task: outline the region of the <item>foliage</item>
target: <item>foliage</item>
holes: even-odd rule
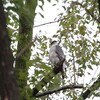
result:
[[[39,100],[41,100],[45,98],[49,98],[50,99],[55,97],[53,95],[58,96],[63,93],[64,97],[60,99],[66,99],[64,98],[69,97],[71,99],[77,99],[81,100],[83,98],[79,96],[81,95],[81,93],[86,90],[89,85],[85,83],[85,84],[82,82],[84,81],[84,77],[86,78],[85,74],[87,73],[90,75],[92,74],[89,72],[85,72],[88,70],[92,70],[97,69],[100,64],[100,40],[99,42],[100,33],[99,35],[100,29],[100,23],[98,22],[99,16],[98,5],[97,0],[96,1],[90,0],[85,0],[78,2],[74,2],[74,0],[70,1],[71,0],[64,0],[63,3],[62,8],[64,9],[64,13],[59,14],[57,18],[59,17],[59,28],[55,34],[51,37],[47,37],[49,36],[43,34],[43,32],[40,32],[41,35],[38,35],[36,40],[33,44],[31,48],[31,51],[27,53],[26,59],[24,54],[23,58],[25,61],[26,67],[19,68],[17,72],[18,72],[20,77],[19,78],[18,83],[21,84],[21,80],[24,80],[28,83],[25,86],[24,90],[21,88],[23,92],[20,93],[23,97],[26,93],[26,99],[31,100],[30,96],[32,93],[32,89],[29,87],[34,87],[39,83],[41,79],[47,75],[52,69],[48,59],[48,42],[49,42],[54,38],[58,39],[60,41],[60,45],[62,45],[65,53],[66,59],[67,70],[66,74],[66,78],[63,83],[61,77],[60,79],[60,74],[56,75],[41,91],[40,87],[36,87],[42,92],[49,89],[56,88],[62,85],[67,84],[71,84],[75,83],[76,84],[80,83],[86,86],[87,87],[81,90],[70,90],[66,91],[66,90],[62,92],[53,94],[52,95],[39,98]],[[19,52],[32,40],[32,30],[34,23],[34,18],[37,13],[36,11],[35,13],[35,8],[38,4],[38,7],[43,10],[43,5],[45,4],[44,0],[39,0],[37,1],[42,3],[36,3],[37,0],[30,0],[32,1],[26,0],[6,0],[4,1],[6,16],[7,22],[7,26],[11,40],[11,47],[13,52],[14,58],[17,53],[18,49],[16,45],[17,45],[20,39],[21,39],[21,46]],[[19,36],[20,32],[24,32],[22,31],[23,29],[19,27],[22,19],[22,25],[25,21],[25,25],[24,29],[26,33],[27,30],[27,34],[23,37],[24,36]],[[96,95],[94,91],[93,95],[96,96],[100,96],[99,92],[98,91]],[[93,77],[90,83],[94,82],[93,78],[96,80],[97,79]],[[40,12],[39,13],[44,19],[44,15]],[[59,1],[55,0],[58,1],[52,6],[56,6]],[[21,72],[19,73],[20,69],[24,71],[25,71],[25,73]],[[51,2],[53,1],[49,0],[47,1]],[[83,81],[81,82],[80,82],[81,78]],[[32,70],[33,72],[31,76],[31,74]],[[30,74],[28,72],[29,70]]]

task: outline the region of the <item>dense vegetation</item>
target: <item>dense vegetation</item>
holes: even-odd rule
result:
[[[41,14],[41,17],[46,18],[41,12],[37,13],[36,11],[36,7],[39,7],[42,11],[45,4],[44,0],[0,0],[0,34],[1,32],[0,41],[0,100],[20,100],[35,100],[52,100],[57,98],[60,100],[69,100],[67,99],[80,100],[85,99],[89,97],[100,97],[100,72],[98,72],[100,65],[100,8],[100,4],[99,0],[80,0],[82,1],[74,0],[64,0],[61,5],[64,10],[64,13],[59,13],[53,22],[44,23],[43,25],[34,26],[35,21],[34,20],[37,14]],[[63,47],[66,59],[66,70],[65,74],[66,78],[62,81],[60,73],[56,75],[53,74],[51,65],[50,65],[48,57],[48,45],[53,39],[57,39],[62,47]],[[33,32],[34,28],[39,27],[44,25],[44,28],[47,24],[49,25],[54,23],[58,23],[60,27],[56,31],[52,36],[45,35],[42,31],[35,37],[32,36],[36,33]],[[52,6],[57,6],[60,0],[56,0]],[[87,84],[88,75],[93,75],[88,77],[91,78]],[[52,0],[48,0],[49,3],[53,2]],[[32,75],[28,72],[33,72]],[[82,84],[80,90],[80,84]],[[44,95],[47,93],[49,95]],[[41,94],[43,95],[38,95]]]

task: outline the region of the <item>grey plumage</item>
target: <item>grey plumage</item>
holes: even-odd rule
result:
[[[56,74],[60,72],[61,72],[62,76],[63,79],[64,77],[63,64],[65,60],[64,54],[62,48],[58,45],[56,41],[53,41],[51,44],[50,50],[49,53],[49,58],[51,63],[53,67],[53,72]]]

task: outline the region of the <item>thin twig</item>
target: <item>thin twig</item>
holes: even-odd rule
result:
[[[66,18],[62,18],[58,19],[58,20],[45,23],[34,26],[34,28],[37,27],[44,26],[45,25],[52,24],[63,20]],[[67,17],[66,20],[67,19],[71,16],[67,16]]]
[[[38,94],[34,97],[39,97],[51,94],[55,92],[56,92],[67,89],[74,89],[78,88],[79,89],[83,88],[83,85],[65,85],[67,86],[60,87],[56,89],[50,90],[43,93]]]
[[[49,24],[55,23],[61,21],[59,20],[55,21],[53,21],[45,23],[38,25],[37,25],[33,27],[38,27],[43,26]]]
[[[51,24],[61,21],[63,19],[59,19],[61,20],[53,21],[41,24],[34,26],[32,27],[34,28],[42,26],[49,24]],[[13,29],[13,31],[18,31],[20,29]]]

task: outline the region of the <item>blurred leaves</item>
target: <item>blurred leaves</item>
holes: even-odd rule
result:
[[[52,68],[49,62],[48,55],[48,44],[51,39],[55,38],[59,40],[60,40],[60,44],[64,49],[66,59],[68,63],[66,74],[67,78],[65,80],[64,84],[68,84],[73,83],[74,73],[73,66],[75,65],[76,70],[75,75],[76,73],[76,77],[81,77],[81,78],[85,76],[84,70],[91,69],[89,70],[94,70],[94,67],[96,67],[100,65],[100,56],[99,58],[100,52],[100,42],[98,38],[100,35],[99,33],[100,29],[99,23],[97,23],[95,19],[85,10],[87,9],[94,17],[99,18],[98,6],[97,1],[89,0],[85,0],[81,3],[83,6],[73,3],[73,0],[69,2],[70,1],[63,0],[64,4],[62,6],[65,12],[64,14],[62,13],[56,17],[62,20],[59,20],[59,28],[52,38],[47,36],[48,35],[44,35],[43,36],[41,31],[40,33],[41,35],[39,36],[38,37],[31,49],[31,56],[30,60],[26,59],[27,69],[24,70],[28,70],[32,67],[35,69],[31,70],[33,73],[31,77],[28,81],[30,82],[29,86],[25,86],[27,87],[27,96],[29,99],[29,94],[33,91],[29,88],[31,84],[34,87],[43,77],[47,77],[46,74],[52,70]],[[26,17],[27,22],[33,23],[33,20],[31,20],[35,15],[32,13],[38,13],[34,11],[34,7],[37,6],[37,1],[40,2],[38,1],[42,2],[38,5],[41,10],[44,11],[43,6],[45,2],[44,0],[35,0],[8,0],[4,0],[6,16],[7,22],[7,26],[9,34],[11,38],[11,41],[12,45],[11,45],[13,53],[16,54],[17,48],[16,43],[17,45],[18,40],[19,22],[19,18],[18,14]],[[58,87],[62,84],[62,80],[60,77],[60,73],[52,79],[45,87],[43,91],[47,89],[51,89],[57,87]],[[75,91],[69,91],[68,89],[68,92],[64,91],[64,93],[66,93],[68,97],[72,98],[77,99],[77,95]],[[20,79],[26,79],[27,75],[28,74],[20,73]],[[44,13],[39,12],[39,13],[42,18],[46,17],[42,14]],[[60,1],[56,0],[55,0],[57,3],[54,3],[53,6],[56,6],[58,2]],[[100,94],[95,94],[95,96],[99,96]],[[36,88],[40,89],[40,86]],[[46,1],[51,2],[51,0]],[[78,100],[82,100],[80,99],[78,98]],[[93,27],[96,26],[96,28]],[[28,14],[29,16],[26,15]],[[92,73],[87,73],[90,74]],[[93,79],[92,82],[94,81]]]

